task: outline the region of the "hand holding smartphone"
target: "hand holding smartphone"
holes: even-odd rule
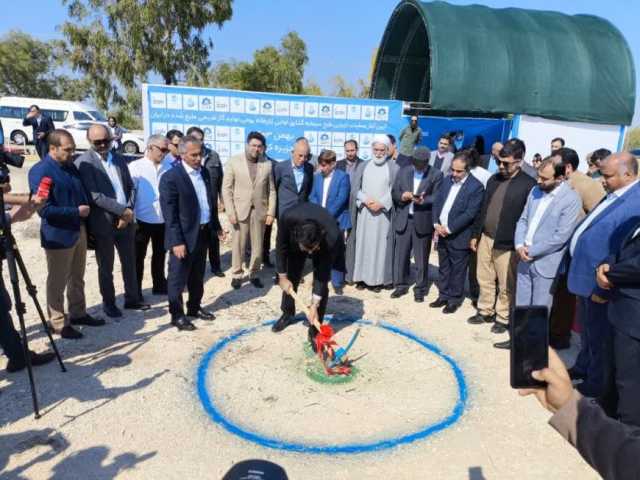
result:
[[[510,357],[510,382],[512,387],[518,389],[545,386],[545,382],[535,380],[531,375],[532,371],[545,369],[549,365],[548,351],[549,323],[547,306],[530,306],[528,307],[516,307],[510,325],[511,344]]]

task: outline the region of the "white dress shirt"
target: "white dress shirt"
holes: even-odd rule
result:
[[[532,244],[534,235],[542,219],[544,214],[555,197],[559,187],[556,187],[551,193],[544,193],[538,204],[537,208],[529,222],[525,238],[525,246],[531,246]],[[523,245],[518,245],[517,248]]]
[[[200,224],[203,225],[209,223],[210,219],[210,210],[206,186],[202,175],[201,168],[197,169],[198,170],[192,168],[185,162],[182,163],[193,185],[196,192],[200,209]]]
[[[629,185],[607,195],[603,201],[593,210],[590,213],[575,231],[571,239],[570,246],[570,255],[573,256],[578,241],[580,236],[599,215],[619,198],[620,198],[639,181],[637,179]]]
[[[482,183],[485,188],[489,179],[493,174],[488,170],[480,166],[476,166],[470,170],[471,174]]]
[[[323,182],[322,203],[322,207],[326,208],[328,193],[333,175],[333,171],[329,175],[323,178]]]
[[[454,182],[451,187],[442,209],[439,220],[441,226],[442,226],[446,229],[448,233],[451,233],[448,227],[448,220],[449,214],[454,203],[464,183],[468,177],[468,174],[464,178],[457,182]]]
[[[101,159],[103,163],[102,164],[109,178],[115,192],[117,202],[122,205],[127,205],[126,197],[125,195],[120,177],[118,173],[117,167],[113,161],[113,156],[109,151],[106,161]]]
[[[632,237],[633,239],[637,237],[640,233],[640,228],[638,228],[634,233]]]
[[[163,217],[160,205],[159,186],[160,180],[163,174],[171,168],[171,163],[166,157],[157,165],[152,161],[145,157],[129,163],[129,168],[132,179],[136,188],[135,207],[135,215],[137,219],[143,222],[157,224],[165,223]]]

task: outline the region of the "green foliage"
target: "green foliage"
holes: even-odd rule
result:
[[[91,89],[87,81],[71,78],[62,74],[58,70],[62,63],[58,42],[42,42],[23,32],[11,31],[0,39],[0,91],[0,95],[7,95],[75,100],[84,100],[89,96]]]
[[[232,16],[232,0],[131,0],[62,0],[68,7],[69,20],[61,26],[66,39],[65,54],[74,69],[84,73],[94,87],[94,95],[97,105],[105,110],[112,101],[118,102],[120,97],[119,88],[131,89],[146,79],[150,73],[158,73],[166,84],[175,84],[181,76],[203,78],[209,66],[209,52],[214,44],[203,36],[204,29],[211,24],[221,25]]]
[[[340,75],[337,75],[332,78],[331,82],[333,86],[333,91],[329,94],[332,96],[354,98],[354,97],[361,98],[369,98],[369,86],[362,79],[358,79],[357,84],[355,87],[348,82]]]
[[[312,79],[309,79],[303,90],[304,95],[322,96],[323,94],[321,87]]]
[[[283,37],[279,48],[268,46],[254,52],[253,62],[240,62],[234,61],[218,63],[204,78],[198,76],[196,72],[191,72],[187,82],[192,85],[217,87],[266,92],[273,92],[299,94],[305,92],[303,84],[304,69],[308,61],[306,46],[304,42],[296,32],[289,32]]]
[[[628,150],[640,149],[640,126],[635,128],[629,129],[627,133],[625,142],[627,151]]]
[[[141,116],[142,116],[142,96],[140,88],[129,88],[124,98],[118,98],[109,114],[114,115],[117,119],[119,124],[128,129],[133,130],[138,130],[143,128]]]

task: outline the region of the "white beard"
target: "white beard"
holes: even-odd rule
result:
[[[375,164],[379,166],[383,164],[384,164],[387,159],[387,156],[385,155],[381,156],[383,157],[378,157],[374,155],[372,159],[374,163]]]

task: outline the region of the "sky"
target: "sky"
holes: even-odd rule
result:
[[[380,41],[391,13],[400,0],[234,0],[233,5],[233,17],[220,28],[212,27],[205,32],[215,43],[210,59],[214,62],[225,60],[250,60],[254,51],[267,45],[278,45],[282,37],[290,30],[298,32],[307,45],[309,60],[305,77],[318,83],[326,93],[331,90],[331,78],[338,74],[354,84],[359,78],[368,79],[370,73],[372,56]],[[496,8],[514,7],[558,11],[569,14],[587,13],[605,18],[615,25],[625,37],[631,49],[636,68],[640,70],[640,0],[481,0],[477,1],[449,0],[450,3],[462,5],[480,3]],[[60,0],[38,0],[38,16],[29,15],[24,9],[8,7],[10,3],[6,0],[0,21],[0,36],[12,29],[24,31],[43,41],[62,37],[56,27],[66,20],[67,12]],[[633,124],[640,125],[640,96],[636,95],[636,111]]]

